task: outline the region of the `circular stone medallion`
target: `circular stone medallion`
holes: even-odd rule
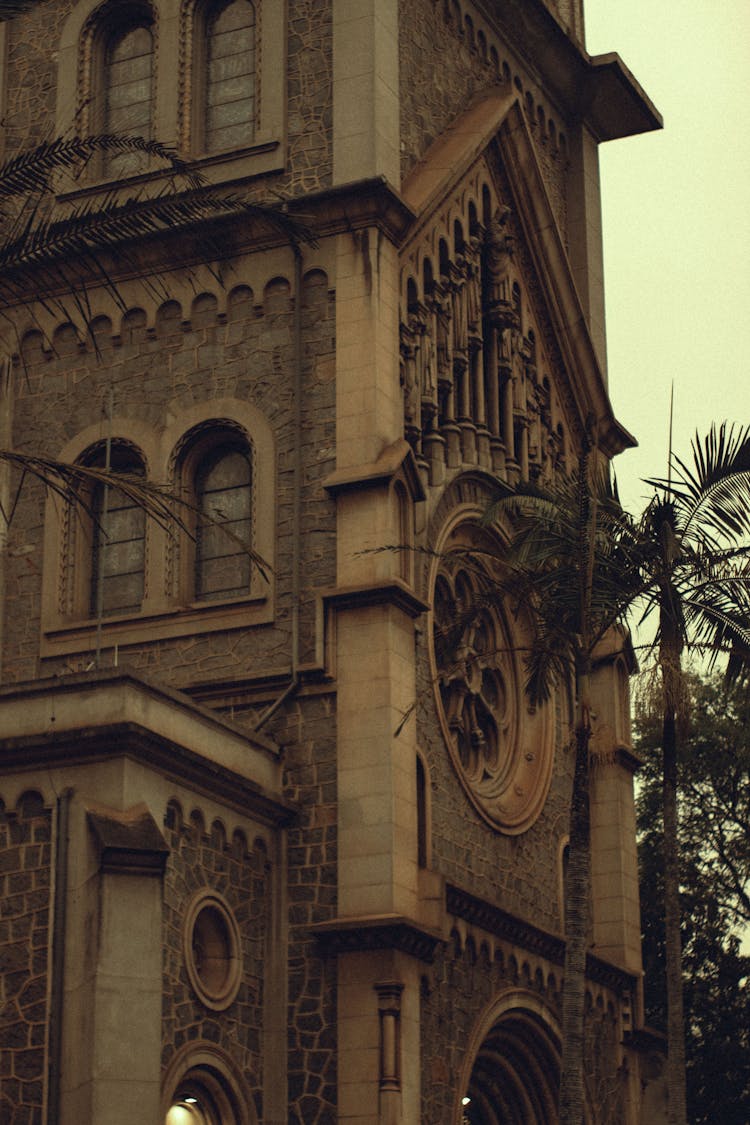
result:
[[[205,1006],[214,1010],[224,1010],[233,1002],[240,987],[242,971],[239,928],[229,905],[218,893],[209,888],[204,888],[193,896],[186,913],[183,934],[183,943],[186,966],[192,988]]]

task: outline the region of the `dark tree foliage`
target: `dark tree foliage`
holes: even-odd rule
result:
[[[688,1120],[695,1125],[746,1125],[750,1119],[750,957],[742,953],[741,937],[750,922],[750,681],[745,680],[727,691],[717,678],[689,680],[691,725],[680,742],[679,765],[682,800],[679,830]],[[641,707],[638,716],[638,747],[645,760],[638,800],[642,924],[648,1022],[663,1029],[666,1022],[664,956],[663,879],[660,759],[661,714]]]

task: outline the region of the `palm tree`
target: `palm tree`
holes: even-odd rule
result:
[[[640,609],[642,620],[655,612],[659,621],[655,641],[663,703],[665,832],[667,856],[667,939],[668,945],[670,1125],[684,1125],[684,1056],[682,1027],[676,827],[676,720],[683,694],[682,653],[689,649],[708,652],[711,660],[728,651],[728,675],[736,675],[750,653],[750,429],[736,432],[725,425],[694,444],[694,468],[676,459],[674,480],[649,482],[656,494],[638,521],[623,512],[592,438],[581,455],[577,471],[542,490],[525,484],[490,509],[489,520],[502,508],[514,517],[515,529],[505,563],[506,575],[493,594],[535,606],[535,632],[526,655],[527,691],[533,703],[548,698],[553,682],[574,679],[576,692],[575,763],[571,801],[569,868],[565,910],[566,941],[560,1117],[560,1125],[582,1125],[583,1088],[585,969],[590,891],[590,833],[589,778],[591,729],[590,678],[597,645],[612,628],[624,625],[630,611]]]
[[[573,736],[575,759],[570,811],[568,877],[566,881],[565,922],[566,943],[563,990],[560,1125],[581,1125],[584,1118],[584,1010],[591,874],[590,834],[591,676],[597,646],[613,628],[622,627],[639,578],[620,548],[629,525],[612,488],[606,464],[590,439],[580,455],[577,471],[543,489],[528,484],[519,486],[514,495],[498,501],[486,515],[493,520],[501,508],[513,516],[514,530],[505,564],[505,574],[494,594],[519,605],[533,605],[533,632],[525,658],[527,674],[526,690],[533,705],[549,699],[554,682],[575,682],[576,707]]]
[[[666,949],[669,1125],[684,1125],[686,1118],[685,1060],[681,959],[678,833],[678,782],[677,765],[678,719],[687,706],[688,692],[682,655],[690,649],[707,655],[710,668],[722,654],[728,654],[726,677],[730,683],[738,677],[750,653],[750,429],[736,430],[725,425],[713,427],[702,441],[695,435],[692,467],[674,457],[674,479],[649,481],[656,491],[634,530],[643,586],[637,600],[642,604],[642,621],[653,614],[658,621],[654,644],[658,659],[662,717],[665,945]]]

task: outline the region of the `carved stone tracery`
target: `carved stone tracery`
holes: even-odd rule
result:
[[[533,328],[524,325],[524,300],[518,250],[521,245],[511,209],[503,203],[493,204],[485,186],[482,192],[486,223],[479,222],[477,205],[469,203],[467,216],[465,191],[457,217],[457,204],[449,204],[420,236],[419,243],[405,252],[406,300],[401,322],[401,381],[404,398],[404,435],[414,450],[426,484],[439,485],[445,480],[446,472],[471,465],[491,470],[510,482],[547,477],[561,467],[564,454],[560,404],[547,376],[540,380],[539,361],[545,362]],[[452,253],[441,233],[453,229]]]
[[[465,525],[452,533],[434,578],[432,648],[436,702],[446,744],[458,776],[478,812],[497,830],[516,835],[529,829],[541,812],[551,779],[552,757],[552,720],[549,706],[532,708],[525,697],[523,663],[524,639],[529,625],[522,611],[512,618],[493,594],[491,574],[483,572],[483,560],[493,556],[497,549],[483,542],[481,535]]]

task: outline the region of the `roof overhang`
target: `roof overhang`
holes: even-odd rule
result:
[[[660,129],[663,124],[662,117],[627,67],[615,52],[591,57],[541,0],[476,0],[486,16],[514,46],[529,68],[555,100],[569,121],[579,120],[589,127],[598,140],[606,141]]]
[[[282,796],[282,767],[280,751],[271,740],[238,727],[183,695],[119,668],[7,686],[0,690],[0,774],[75,766],[127,757],[141,762],[157,772],[254,815],[268,824],[282,824],[292,819],[296,810]]]

